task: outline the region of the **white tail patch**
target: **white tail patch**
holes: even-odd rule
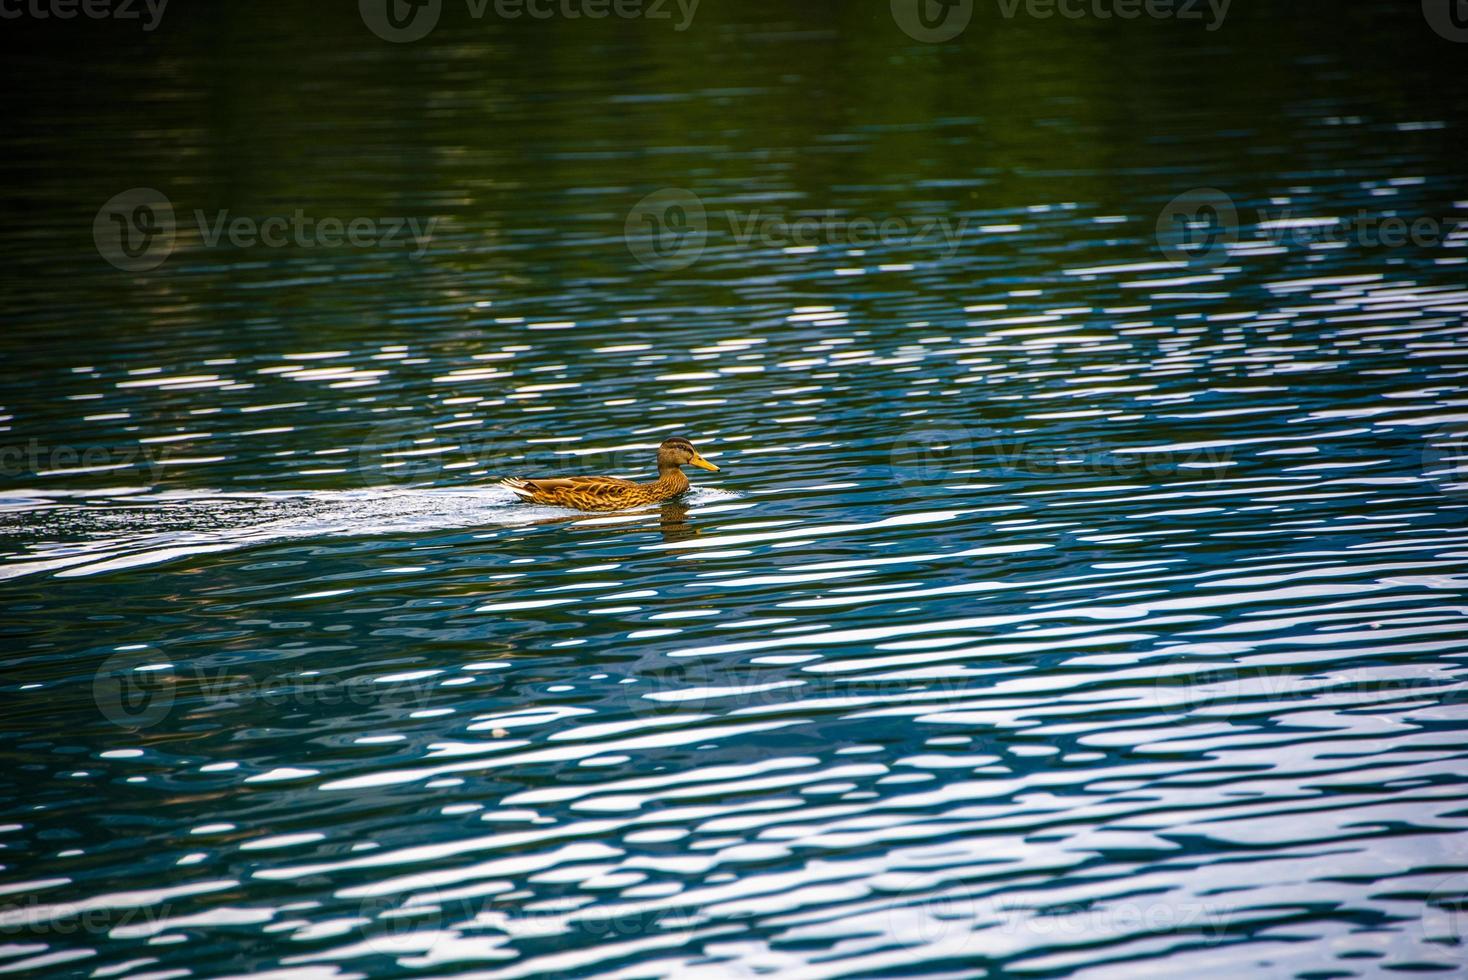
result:
[[[523,500],[527,500],[532,497],[533,491],[523,481],[516,478],[505,478],[500,481],[500,485],[505,487],[513,492]]]

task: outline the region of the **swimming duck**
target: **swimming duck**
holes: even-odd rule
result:
[[[658,479],[646,484],[611,477],[581,477],[529,479],[512,477],[501,480],[501,485],[511,490],[523,501],[582,510],[619,510],[672,499],[686,492],[691,486],[680,466],[691,465],[713,472],[719,471],[719,467],[703,458],[686,438],[670,437],[662,442],[657,451]]]

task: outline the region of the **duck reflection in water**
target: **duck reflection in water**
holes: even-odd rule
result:
[[[683,541],[701,535],[701,530],[688,520],[689,508],[683,503],[670,501],[659,508],[657,525],[665,542]],[[597,520],[587,521],[587,515],[566,515],[536,520],[528,523],[535,525],[568,524],[572,526],[604,533],[610,530],[622,533],[638,533],[646,531],[649,525],[643,522],[609,526]]]
[[[677,542],[690,539],[701,534],[700,530],[688,521],[689,507],[674,500],[662,506],[659,525],[665,543]]]

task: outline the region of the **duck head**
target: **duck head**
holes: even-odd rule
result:
[[[706,470],[715,472],[719,471],[719,467],[703,458],[686,438],[674,436],[663,441],[658,450],[658,466],[660,471],[685,465],[691,465]]]

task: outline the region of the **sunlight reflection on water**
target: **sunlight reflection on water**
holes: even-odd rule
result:
[[[0,970],[148,974],[733,976],[1247,974],[1277,976],[1464,969],[1464,708],[1468,570],[1464,234],[1427,249],[1370,250],[1322,231],[1359,208],[1445,216],[1466,207],[1442,146],[1459,127],[1436,61],[1400,69],[1405,106],[1290,32],[1244,11],[1208,50],[1029,27],[978,59],[927,46],[839,51],[864,72],[821,70],[827,48],[866,29],[787,9],[635,52],[592,32],[548,50],[497,25],[442,25],[424,46],[354,48],[306,25],[248,40],[282,76],[211,82],[212,107],[255,138],[198,124],[192,53],[137,82],[157,110],[155,155],[182,215],[206,192],[266,202],[446,215],[423,260],[365,251],[230,252],[184,236],[159,274],[101,278],[23,227],[3,248],[33,280],[16,308],[16,363],[4,369],[0,568],[6,593],[8,762],[3,782]],[[720,465],[677,503],[596,516],[519,504],[493,482],[504,475],[650,474],[652,446],[680,432]],[[825,214],[965,224],[958,244],[739,241],[750,216]],[[658,187],[694,190],[708,222],[697,258],[674,272],[647,267],[623,222]],[[1242,225],[1204,264],[1158,240],[1158,214],[1209,184],[1226,189]],[[83,156],[134,145],[121,113],[88,129]],[[22,166],[61,171],[21,137],[5,138]],[[508,56],[538,66],[533,89],[504,82]],[[1217,104],[1171,102],[1176,91],[1211,91]]]

